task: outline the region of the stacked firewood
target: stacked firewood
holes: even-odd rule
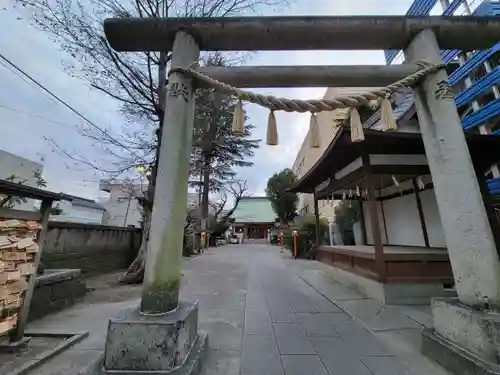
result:
[[[39,249],[37,242],[36,244],[38,231],[42,228],[40,224],[34,221],[29,221],[13,219],[9,220],[0,220],[0,336],[8,332],[16,326],[19,310],[22,305],[25,292],[27,290],[29,278],[36,275],[35,264],[35,257]]]

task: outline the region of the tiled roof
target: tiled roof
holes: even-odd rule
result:
[[[248,197],[246,198],[242,198],[232,216],[234,219],[235,223],[271,223],[275,221],[276,215],[273,210],[270,202],[267,197]]]

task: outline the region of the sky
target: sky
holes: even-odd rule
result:
[[[65,150],[98,161],[105,160],[106,155],[96,142],[82,136],[78,129],[87,126],[84,121],[22,77],[0,60],[0,149],[43,164],[43,174],[48,183],[49,190],[95,199],[101,195],[98,188],[98,182],[102,175],[88,165],[77,163],[54,149],[52,141]],[[71,57],[61,51],[58,44],[53,43],[48,35],[32,26],[28,17],[8,7],[0,10],[0,53],[9,59],[100,127],[119,131],[124,121],[116,101],[89,87],[86,81],[70,76],[64,68],[62,62],[71,63]],[[240,169],[237,177],[247,180],[252,195],[263,195],[268,178],[274,173],[292,165],[309,126],[308,114],[276,113],[279,136],[279,146],[266,146],[265,139],[268,111],[264,108],[249,104],[245,107],[249,116],[248,122],[256,126],[253,136],[264,140],[252,159],[255,167]],[[343,65],[384,64],[383,51],[278,51],[253,53],[246,65]],[[369,15],[404,14],[412,1],[408,0],[295,0],[288,9],[279,12],[280,15]],[[261,93],[300,99],[317,99],[322,97],[327,88],[302,88],[284,89],[275,88],[252,90]],[[273,9],[262,9],[261,14],[274,16]]]

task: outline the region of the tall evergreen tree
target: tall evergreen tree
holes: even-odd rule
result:
[[[273,209],[282,224],[287,224],[295,218],[298,199],[298,194],[287,191],[296,183],[297,179],[291,169],[285,169],[284,170],[271,176],[268,181],[266,190],[266,194],[270,201]]]

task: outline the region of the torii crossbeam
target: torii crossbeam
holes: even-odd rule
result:
[[[423,17],[393,16],[368,16],[328,17],[249,17],[227,18],[170,18],[166,19],[134,18],[107,19],[104,24],[105,34],[111,46],[118,51],[153,51],[172,50],[175,36],[178,31],[185,30],[194,38],[201,50],[211,51],[270,50],[357,50],[404,49],[419,32],[426,29],[432,29],[442,49],[458,49],[466,51],[488,48],[499,40],[500,23],[497,17],[476,17],[470,16],[452,17],[431,16]]]

